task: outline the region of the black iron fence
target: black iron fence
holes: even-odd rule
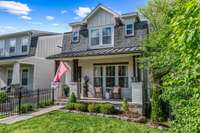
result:
[[[19,114],[24,113],[35,110],[35,109],[40,108],[41,108],[54,104],[54,89],[45,89],[29,90],[25,90],[19,89],[18,91],[10,92],[5,92],[4,97],[2,101],[0,101],[0,118],[7,116]]]

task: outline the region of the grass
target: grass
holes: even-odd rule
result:
[[[57,112],[52,112],[38,117],[11,125],[0,125],[0,133],[157,133],[160,131],[153,129],[149,129],[143,125],[130,122],[127,122],[109,118],[98,117],[94,116],[87,116],[79,114],[67,113],[56,111]]]

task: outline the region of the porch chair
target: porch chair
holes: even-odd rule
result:
[[[112,98],[115,99],[121,99],[121,87],[117,86],[115,86],[114,88],[113,86],[112,94]]]
[[[98,98],[103,98],[103,91],[102,87],[95,87],[95,97]]]

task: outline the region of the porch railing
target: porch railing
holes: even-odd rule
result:
[[[32,107],[32,109],[36,109],[46,105],[54,104],[54,89],[45,89],[27,90],[21,90],[21,89],[18,91],[10,92],[6,92],[6,99],[2,101],[0,101],[0,118],[3,117],[19,114],[20,114],[23,112],[22,109],[24,105],[28,105]]]

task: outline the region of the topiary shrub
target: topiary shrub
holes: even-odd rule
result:
[[[122,111],[126,113],[129,111],[129,107],[128,102],[126,98],[123,98],[122,105]]]
[[[69,98],[69,103],[76,103],[77,99],[76,101],[76,97],[74,93],[73,92]]]
[[[109,114],[113,114],[115,111],[114,106],[111,104],[107,103],[105,104],[101,104],[100,107],[100,113]]]
[[[4,91],[0,91],[0,103],[2,103],[6,102],[6,101],[8,98],[8,96],[6,92]]]
[[[33,107],[32,104],[23,104],[21,107],[21,113],[26,113],[30,111],[33,111]]]
[[[75,110],[84,112],[88,111],[87,108],[88,108],[86,103],[75,103],[74,106]]]
[[[75,108],[75,103],[68,103],[65,105],[65,109],[72,110],[76,109]]]
[[[91,112],[99,113],[100,111],[100,105],[99,104],[91,103],[88,105],[88,111]]]

